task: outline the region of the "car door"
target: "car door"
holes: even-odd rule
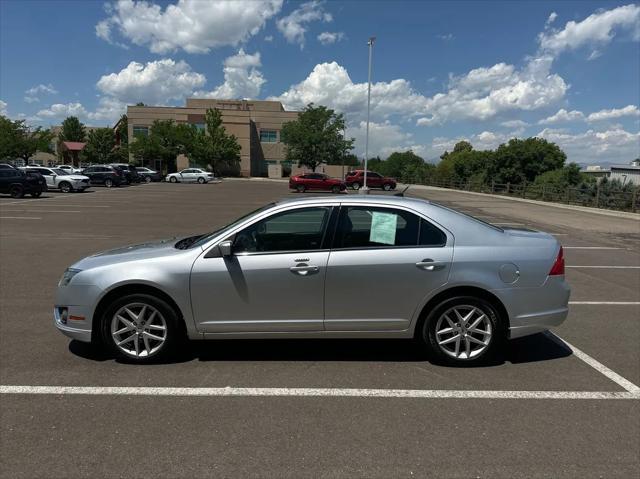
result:
[[[190,183],[195,181],[195,173],[193,169],[186,169],[181,172],[181,181]]]
[[[345,205],[341,207],[338,227],[328,263],[325,293],[325,330],[330,331],[399,331],[408,329],[416,311],[430,292],[447,283],[453,251],[453,237],[441,228],[412,211],[404,208],[373,205]]]
[[[367,175],[367,186],[370,187],[380,187],[381,185],[381,181],[382,177],[378,173],[372,172],[368,172]]]
[[[34,170],[38,172],[44,177],[48,188],[55,188],[57,187],[55,183],[55,174],[50,170],[46,168],[39,168]]]
[[[196,260],[191,273],[191,296],[194,316],[199,331],[210,333],[323,331],[323,298],[326,268],[329,252],[326,233],[332,213],[332,206],[310,206],[306,207],[294,207],[279,211],[255,222],[232,235],[232,255],[221,257],[217,253],[217,246]]]

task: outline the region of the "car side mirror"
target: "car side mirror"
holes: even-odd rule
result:
[[[232,254],[232,241],[228,240],[225,240],[218,244],[218,248],[220,252],[220,254],[224,257],[231,256]]]

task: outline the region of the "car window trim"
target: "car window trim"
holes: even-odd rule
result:
[[[445,248],[449,243],[450,237],[454,236],[448,232],[448,231],[432,220],[412,209],[400,206],[384,204],[347,202],[340,205],[340,213],[348,207],[362,207],[394,209],[402,210],[415,215],[422,221],[427,221],[443,233],[445,237],[445,243],[441,245],[410,245],[394,246],[390,245],[386,246],[372,246],[350,247],[338,247],[336,242],[338,238],[337,234],[341,216],[339,216],[333,238],[330,247],[331,251],[344,251],[367,250],[394,249],[421,248],[419,249],[430,248]],[[420,223],[418,226],[418,241],[420,234]]]

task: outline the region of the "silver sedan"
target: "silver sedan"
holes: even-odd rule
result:
[[[440,205],[423,200],[388,196],[349,197],[341,198],[307,198],[270,204],[210,234],[129,246],[86,257],[66,270],[58,285],[53,318],[58,329],[71,338],[109,347],[117,357],[140,363],[166,359],[184,339],[277,338],[417,338],[435,358],[457,364],[474,364],[493,355],[505,339],[533,334],[561,324],[567,316],[570,290],[565,280],[562,246],[547,233],[518,229],[502,229]]]

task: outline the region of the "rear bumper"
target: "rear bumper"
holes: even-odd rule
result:
[[[513,339],[537,333],[542,332],[562,324],[568,315],[568,307],[567,307],[556,310],[522,316],[515,318],[520,325],[512,325],[509,329],[509,338]]]

